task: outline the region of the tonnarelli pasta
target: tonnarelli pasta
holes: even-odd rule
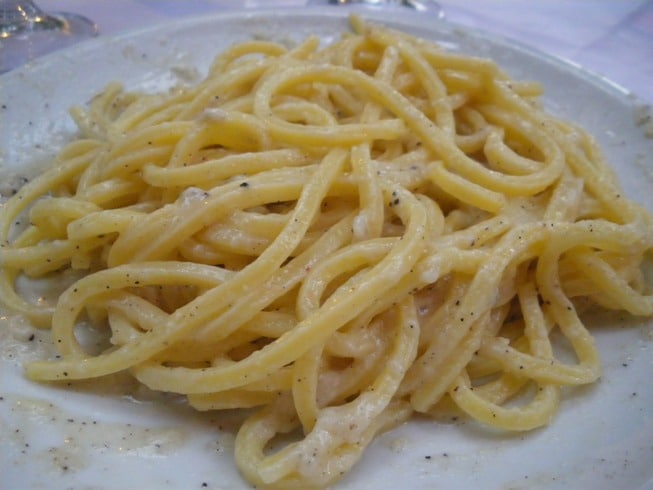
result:
[[[590,305],[652,316],[653,300],[648,294],[641,265],[653,242],[653,222],[649,213],[626,198],[592,138],[580,128],[546,114],[538,100],[540,85],[512,80],[491,61],[448,52],[432,43],[352,18],[353,31],[325,48],[313,37],[292,48],[258,40],[232,46],[216,58],[202,83],[160,94],[131,93],[112,83],[85,108],[71,111],[81,131],[45,173],[26,185],[1,208],[1,297],[7,307],[50,329],[61,358],[28,363],[27,376],[40,381],[93,378],[126,370],[151,389],[184,394],[197,410],[252,409],[238,433],[234,452],[240,471],[253,485],[272,488],[324,487],[347,473],[376,435],[418,413],[434,415],[451,410],[504,430],[527,430],[548,424],[558,408],[561,387],[595,382],[600,373],[599,355],[579,312]],[[53,306],[30,302],[16,291],[19,276],[39,277],[72,270],[80,275]],[[81,324],[106,331],[110,347],[89,353],[75,335]],[[565,337],[576,359],[556,357],[552,337]],[[29,226],[14,231],[12,223],[25,212]],[[296,435],[280,448],[269,445],[288,432]]]

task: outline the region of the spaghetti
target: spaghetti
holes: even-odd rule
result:
[[[653,306],[641,267],[653,243],[653,217],[625,196],[592,138],[581,129],[547,114],[541,105],[539,84],[512,80],[491,61],[446,52],[435,44],[352,17],[353,31],[326,48],[312,37],[292,49],[267,41],[244,42],[218,55],[202,83],[162,94],[126,92],[115,82],[83,108],[71,111],[81,135],[64,149],[48,171],[24,186],[0,211],[1,296],[7,307],[50,331],[61,358],[28,363],[26,371],[31,380],[50,381],[94,378],[126,370],[151,389],[184,394],[197,410],[254,409],[237,434],[235,454],[240,470],[253,485],[269,488],[324,487],[347,473],[377,434],[408,419],[415,412],[434,415],[451,409],[503,430],[527,430],[546,425],[557,411],[561,387],[595,382],[600,373],[600,358],[580,313],[588,304],[651,317]],[[80,277],[61,294],[54,306],[28,302],[16,289],[17,277],[45,277],[66,270],[79,271]],[[105,330],[110,344],[103,352],[89,352],[75,333],[81,324]],[[558,358],[552,338],[564,336],[576,355],[574,360]],[[296,437],[274,452],[270,443],[289,432]],[[23,230],[11,229],[19,214],[28,213],[30,224]]]

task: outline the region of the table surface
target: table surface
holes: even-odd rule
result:
[[[653,0],[439,0],[448,21],[489,31],[574,62],[590,71],[600,74],[633,93],[646,102],[653,103]],[[100,36],[109,36],[185,17],[198,16],[227,9],[243,9],[274,6],[303,7],[308,0],[62,0],[38,0],[40,7],[47,11],[71,11],[87,16],[99,25]]]

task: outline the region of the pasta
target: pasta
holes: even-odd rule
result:
[[[599,354],[581,314],[589,307],[622,310],[634,315],[653,316],[653,300],[642,268],[653,243],[653,217],[625,196],[593,138],[580,128],[549,115],[542,106],[540,84],[513,80],[491,61],[448,52],[433,43],[352,17],[353,31],[325,48],[313,37],[292,48],[261,39],[235,45],[218,55],[201,83],[158,94],[130,92],[113,82],[85,107],[71,110],[80,132],[43,174],[23,186],[0,210],[0,296],[8,308],[51,332],[60,357],[26,364],[27,377],[42,382],[96,378],[126,370],[150,389],[183,394],[197,410],[252,409],[236,437],[235,458],[246,480],[261,488],[320,488],[337,481],[354,466],[375,436],[419,413],[434,416],[452,411],[504,430],[523,431],[547,425],[557,412],[562,387],[594,383],[601,373]],[[19,277],[49,277],[63,272],[75,278],[53,305],[29,301],[16,286]],[[108,344],[96,353],[79,338],[81,327],[103,330]],[[562,340],[572,348],[572,359],[559,355],[555,343]],[[24,213],[30,220],[22,230],[12,225]]]

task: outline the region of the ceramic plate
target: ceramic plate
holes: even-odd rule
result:
[[[358,465],[336,488],[341,489],[568,489],[640,489],[653,481],[653,323],[614,316],[597,319],[596,337],[605,370],[600,382],[590,387],[566,391],[558,414],[548,428],[527,433],[507,434],[485,429],[471,422],[447,424],[417,419],[377,438]],[[237,415],[196,414],[176,398],[155,396],[119,379],[99,392],[90,385],[62,390],[25,381],[20,368],[25,359],[34,358],[47,342],[47,334],[33,330],[2,315],[0,334],[0,489],[30,488],[111,489],[133,488],[240,489],[248,487],[235,468],[232,455]],[[110,80],[121,80],[128,89],[160,90],[176,83],[193,82],[203,73],[214,55],[232,43],[258,37],[294,42],[315,33],[328,43],[347,29],[347,13],[341,9],[325,8],[230,13],[159,26],[121,37],[98,39],[44,58],[0,78],[0,183],[6,186],[10,175],[32,173],[36,164],[54,154],[75,131],[67,112],[69,106],[87,101]],[[653,141],[645,108],[618,87],[575,66],[503,39],[407,12],[367,11],[364,16],[439,42],[451,49],[493,58],[515,78],[541,80],[549,109],[558,115],[575,120],[596,136],[629,195],[653,210]]]

